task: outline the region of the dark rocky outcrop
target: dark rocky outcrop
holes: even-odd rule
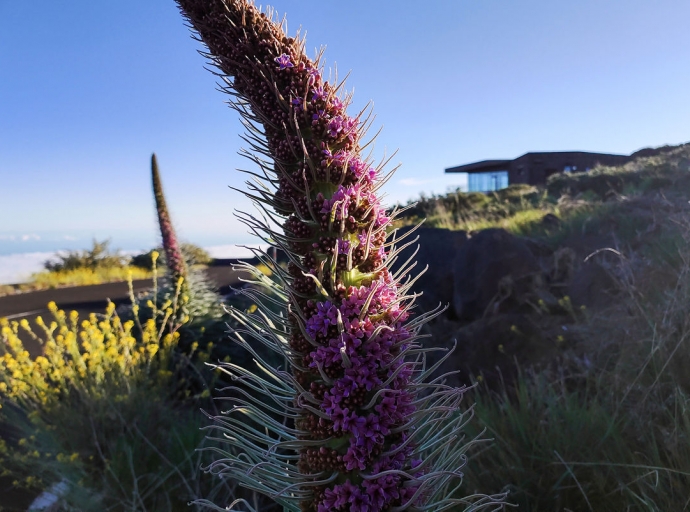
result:
[[[469,320],[481,317],[489,306],[510,296],[515,297],[525,293],[532,288],[541,286],[542,274],[542,267],[526,242],[502,229],[495,228],[481,231],[473,235],[459,250],[454,260],[453,305],[457,319]]]
[[[399,245],[403,245],[413,240],[418,236],[420,240],[402,250],[397,260],[391,267],[392,272],[396,272],[413,255],[415,250],[419,249],[414,259],[418,263],[410,273],[413,278],[428,266],[427,270],[419,278],[412,287],[412,291],[418,293],[424,293],[417,299],[418,311],[430,311],[440,304],[447,305],[453,301],[454,286],[453,275],[455,257],[464,245],[468,238],[465,231],[453,231],[445,229],[427,228],[422,227],[409,234]],[[412,227],[408,226],[398,230],[397,238],[409,233]]]
[[[457,349],[442,366],[443,371],[460,371],[448,382],[455,385],[470,384],[479,376],[492,387],[512,382],[519,368],[542,367],[551,365],[579,343],[578,327],[587,314],[580,307],[597,310],[609,304],[617,286],[616,281],[601,263],[591,259],[585,263],[572,247],[564,246],[554,250],[539,240],[514,235],[503,229],[494,228],[471,233],[430,228],[419,228],[401,243],[405,244],[419,235],[419,240],[402,251],[392,268],[397,271],[421,244],[415,260],[419,263],[412,272],[413,277],[428,264],[428,270],[414,285],[412,291],[424,293],[417,301],[419,312],[427,312],[441,304],[450,304],[448,311],[424,327],[424,332],[432,336],[429,346],[449,348],[457,341]],[[444,355],[440,351],[429,354],[428,363],[432,364]],[[398,230],[398,236],[410,232],[411,226]]]
[[[446,370],[460,370],[460,374],[456,377],[456,383],[469,384],[480,375],[489,384],[498,383],[501,379],[510,380],[516,370],[515,361],[525,362],[536,359],[553,351],[556,345],[548,338],[537,323],[530,319],[528,315],[511,313],[483,318],[461,327],[452,334],[457,343],[457,348],[450,362],[444,365]]]

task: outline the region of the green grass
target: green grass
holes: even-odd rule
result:
[[[579,327],[582,338],[547,369],[521,371],[515,384],[508,382],[496,390],[480,384],[471,395],[477,420],[470,423],[469,435],[477,435],[484,427],[494,443],[471,455],[465,472],[468,489],[484,492],[511,491],[508,500],[531,512],[571,511],[690,511],[690,377],[686,371],[690,361],[690,319],[686,313],[690,298],[690,259],[682,257],[632,272],[638,263],[633,253],[620,261],[620,274],[635,277],[621,284],[623,294],[605,311],[590,311]],[[677,237],[666,241],[671,254],[690,255],[690,245]]]
[[[111,302],[104,314],[92,314],[81,320],[75,312],[60,311],[54,303],[47,305],[53,319],[36,318],[37,335],[27,321],[0,320],[0,429],[4,436],[0,443],[0,476],[10,479],[15,487],[38,493],[57,482],[67,482],[69,487],[61,502],[62,510],[160,511],[171,512],[190,510],[189,502],[201,498],[228,504],[238,497],[248,499],[257,509],[275,512],[275,506],[266,499],[238,488],[236,482],[204,473],[224,444],[206,437],[209,421],[199,408],[218,414],[209,390],[222,381],[204,362],[236,359],[232,344],[224,343],[231,318],[208,314],[192,320],[187,315],[180,321],[175,309],[184,297],[150,295],[145,316],[134,296],[130,280],[130,293],[134,306],[121,318]],[[19,336],[20,329],[43,346],[42,354],[32,359]],[[189,308],[202,310],[190,304],[200,299],[191,295]]]
[[[623,203],[645,196],[650,197],[660,193],[690,192],[690,145],[683,145],[655,157],[640,158],[621,167],[598,167],[587,173],[557,174],[551,176],[545,186],[513,185],[499,191],[487,193],[464,193],[458,190],[442,195],[422,196],[406,205],[409,209],[401,214],[396,221],[397,226],[415,224],[426,217],[425,226],[468,231],[499,227],[519,235],[538,236],[555,246],[572,233],[593,233],[620,210]],[[622,237],[629,238],[636,234],[638,218],[627,216],[625,211],[617,220],[622,226],[627,223],[628,231],[616,226]],[[540,221],[547,214],[555,214],[561,221],[560,226],[542,226]]]
[[[568,383],[555,381],[549,376],[527,375],[522,376],[515,389],[505,390],[499,394],[484,389],[475,395],[476,428],[484,425],[495,442],[491,447],[473,455],[465,472],[468,488],[488,492],[509,489],[509,502],[519,505],[521,510],[539,511],[572,510],[647,510],[652,511],[687,510],[690,481],[690,447],[687,442],[690,431],[690,412],[687,395],[680,389],[673,390],[662,398],[669,408],[659,415],[643,404],[627,404],[620,394],[608,392],[603,383],[595,383],[580,389],[568,389]]]
[[[536,187],[523,185],[515,185],[505,189],[487,194],[479,193],[464,193],[458,190],[444,195],[427,197],[423,196],[408,210],[399,217],[398,225],[415,224],[426,217],[425,226],[468,231],[502,226],[519,231],[525,223],[531,223],[538,217],[553,211],[555,207],[554,201],[546,195],[544,191]]]

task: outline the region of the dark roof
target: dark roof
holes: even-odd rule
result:
[[[538,151],[536,152],[528,152],[515,159],[521,158],[530,155],[534,155],[557,154],[574,154],[596,156],[603,156],[624,157],[628,157],[628,155],[615,154],[607,153],[601,153],[582,151]]]
[[[513,160],[483,160],[485,161],[476,162],[472,163],[445,169],[445,173],[464,172],[470,172],[477,169],[484,168],[488,168],[497,167],[510,164]]]
[[[563,154],[564,155],[568,154],[575,155],[588,155],[594,157],[601,156],[625,158],[631,158],[626,155],[622,155],[606,153],[597,153],[581,151],[543,151],[539,152],[528,152],[515,159],[509,160],[486,160],[444,169],[446,173],[473,172],[486,170],[487,171],[496,170],[503,166],[509,166],[513,162],[528,156],[553,155]]]

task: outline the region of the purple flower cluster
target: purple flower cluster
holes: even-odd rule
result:
[[[333,88],[303,56],[291,58],[286,51],[277,58],[277,85],[285,84],[282,96],[291,98],[287,108],[298,120],[300,128],[313,134],[312,144],[303,146],[314,168],[297,165],[291,179],[282,179],[278,195],[298,207],[285,224],[286,232],[300,241],[291,245],[305,269],[292,265],[295,285],[315,275],[328,297],[320,297],[313,288],[311,296],[294,296],[304,315],[293,315],[294,327],[291,346],[302,355],[301,365],[309,371],[295,371],[296,378],[311,389],[320,389],[313,396],[320,401],[319,416],[307,411],[298,426],[309,431],[312,439],[330,439],[341,448],[334,451],[303,449],[300,468],[305,474],[322,469],[343,472],[344,482],[316,491],[313,502],[303,505],[304,510],[342,510],[375,512],[403,504],[413,497],[418,487],[395,471],[411,471],[414,466],[410,456],[415,444],[408,441],[403,427],[415,411],[415,396],[410,387],[412,368],[402,355],[412,334],[403,326],[410,315],[398,297],[397,286],[385,268],[385,228],[391,222],[373,189],[379,173],[358,156],[358,120],[346,115],[343,102],[333,94]],[[276,159],[281,158],[286,139],[273,144],[268,145],[276,148]],[[306,196],[295,185],[301,181],[309,192]],[[293,86],[302,83],[302,89]]]
[[[311,485],[303,487],[301,509],[310,512],[341,511],[378,512],[408,503],[419,489],[417,464],[412,455],[416,448],[409,425],[416,412],[416,388],[412,385],[414,365],[406,356],[413,335],[407,327],[409,305],[400,295],[397,284],[386,268],[386,231],[391,221],[375,192],[380,172],[360,156],[361,121],[346,114],[347,101],[337,96],[338,86],[324,80],[318,64],[306,57],[299,42],[285,36],[278,26],[243,0],[216,1],[178,0],[223,72],[233,78],[232,92],[244,99],[261,126],[267,152],[272,158],[277,190],[267,203],[284,219],[284,245],[290,252],[287,283],[290,354],[294,379],[303,394],[294,400],[301,411],[295,422],[299,440],[306,441],[299,453],[298,470]],[[338,477],[323,485],[320,479],[335,472]],[[324,442],[316,449],[313,441]]]
[[[385,510],[392,502],[406,503],[413,499],[419,487],[415,485],[403,486],[400,477],[394,474],[387,474],[381,477],[365,480],[359,485],[355,485],[348,479],[344,482],[324,491],[322,501],[318,504],[317,512],[347,511],[352,512],[367,512]],[[400,469],[404,467],[405,458],[409,456],[409,450],[400,450],[395,458],[384,457],[372,468],[376,473],[392,469]],[[409,468],[413,470],[422,462],[417,459],[413,459]],[[412,472],[417,476],[421,476],[421,472]]]
[[[293,329],[292,347],[303,354],[302,364],[309,372],[295,372],[298,379],[322,391],[314,396],[320,400],[320,417],[308,414],[300,425],[310,431],[312,438],[343,439],[345,443],[334,458],[327,450],[320,461],[316,450],[304,449],[300,468],[306,473],[320,469],[341,471],[347,478],[344,483],[323,488],[304,510],[345,510],[375,512],[406,503],[418,487],[403,484],[405,479],[400,474],[388,473],[377,478],[364,479],[360,474],[375,475],[389,470],[412,470],[410,454],[414,446],[411,442],[399,448],[406,435],[401,429],[415,411],[413,392],[409,390],[412,368],[401,355],[411,335],[404,325],[409,316],[398,296],[397,286],[385,268],[385,228],[391,222],[374,191],[378,172],[362,160],[352,143],[357,141],[357,120],[345,115],[342,101],[329,94],[330,86],[305,67],[305,82],[312,84],[306,95],[307,112],[313,106],[310,124],[313,132],[320,134],[312,180],[305,171],[307,186],[316,190],[306,199],[312,203],[291,217],[285,227],[293,237],[305,234],[309,244],[297,243],[292,246],[308,269],[293,268],[296,284],[306,275],[317,276],[329,297],[295,297],[304,314],[294,322],[303,322],[304,329]],[[309,221],[302,221],[299,216],[315,221],[320,229],[308,229]],[[354,270],[367,275],[364,279],[348,278]],[[294,197],[294,190],[283,191],[283,197]],[[300,105],[305,105],[303,97],[294,95]],[[335,263],[335,275],[330,274]]]

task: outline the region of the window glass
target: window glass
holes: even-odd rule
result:
[[[490,171],[492,172],[473,173],[469,173],[468,180],[468,190],[471,192],[485,192],[503,189],[508,186],[508,171]]]

